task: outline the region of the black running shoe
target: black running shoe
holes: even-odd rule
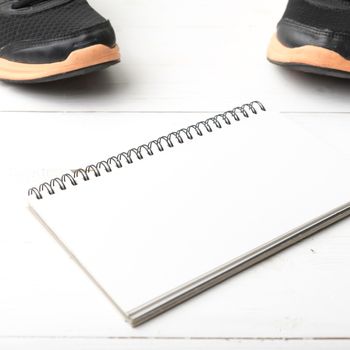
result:
[[[277,26],[277,32],[273,37],[270,44],[267,57],[273,63],[297,69],[302,71],[345,78],[350,78],[350,0],[290,0],[282,19]]]
[[[101,69],[119,62],[120,56],[115,37],[114,31],[110,23],[100,15],[84,0],[0,0],[0,79],[15,82],[45,82],[80,75]]]

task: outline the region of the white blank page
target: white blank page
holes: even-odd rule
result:
[[[232,124],[194,138],[165,151],[127,165],[108,174],[63,191],[56,191],[56,195],[46,196],[41,200],[31,199],[31,206],[55,233],[63,244],[76,256],[84,267],[105,290],[126,314],[131,310],[252,249],[344,203],[349,201],[348,181],[350,173],[349,167],[330,150],[314,140],[306,132],[282,117],[264,113]],[[140,140],[140,144],[151,140]]]

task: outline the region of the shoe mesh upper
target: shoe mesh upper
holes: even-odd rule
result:
[[[316,28],[330,30],[334,32],[345,33],[350,33],[350,0],[289,0],[287,8],[283,17],[309,26]]]
[[[48,40],[52,39],[63,38],[83,30],[105,22],[105,19],[89,6],[86,0],[74,0],[65,4],[41,11],[29,14],[16,14],[8,16],[0,13],[0,49],[9,43],[25,40]]]

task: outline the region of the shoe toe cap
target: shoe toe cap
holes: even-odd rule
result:
[[[71,52],[95,45],[101,44],[110,47],[114,47],[116,44],[116,40],[114,31],[109,21],[104,22],[99,24],[64,37],[54,38],[47,40],[27,40],[10,43],[0,50],[0,57],[12,61],[31,64],[42,64],[63,61],[69,56]]]

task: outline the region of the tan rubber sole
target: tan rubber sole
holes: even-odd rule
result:
[[[11,81],[33,81],[43,79],[54,76],[64,75],[68,73],[85,69],[89,67],[101,65],[110,62],[115,62],[120,60],[120,55],[118,47],[111,48],[102,44],[98,44],[92,46],[74,51],[70,54],[66,60],[59,62],[44,64],[30,64],[15,62],[0,58],[0,79]]]
[[[310,45],[294,48],[289,48],[285,46],[280,42],[275,34],[272,38],[268,49],[267,58],[274,63],[283,64],[295,64],[304,65],[345,72],[350,73],[350,60],[345,59],[345,58],[332,50]]]

